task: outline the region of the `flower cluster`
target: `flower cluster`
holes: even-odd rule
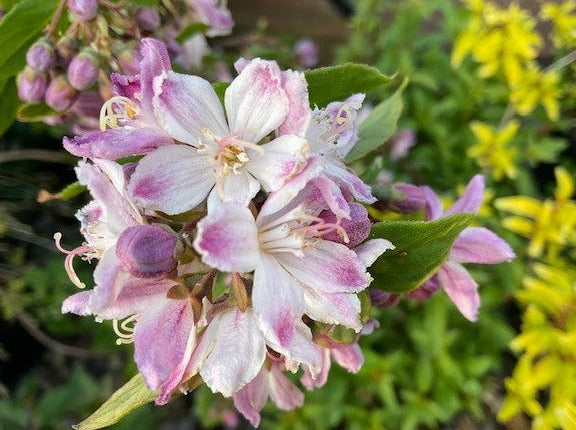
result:
[[[76,134],[97,128],[99,107],[112,93],[111,84],[108,78],[111,72],[130,74],[137,73],[140,58],[137,42],[143,35],[152,35],[161,39],[167,44],[171,56],[182,67],[189,69],[198,66],[209,50],[205,37],[200,31],[186,37],[181,35],[193,24],[202,27],[204,34],[210,37],[228,34],[233,24],[229,11],[217,0],[191,0],[168,3],[154,7],[140,6],[128,2],[112,3],[106,0],[71,0],[61,3],[43,37],[31,46],[26,55],[27,65],[18,78],[18,93],[21,100],[30,104],[44,103],[57,113],[45,119],[48,124],[68,124]],[[57,27],[65,7],[69,10],[70,24],[62,34],[58,32]]]
[[[85,158],[76,168],[79,181],[87,186],[94,199],[77,214],[86,243],[67,254],[66,268],[75,285],[85,287],[71,266],[75,256],[98,261],[94,273],[94,288],[74,294],[64,302],[62,311],[113,321],[121,343],[134,342],[136,364],[148,387],[157,394],[156,404],[164,404],[178,391],[186,392],[203,380],[211,390],[233,398],[237,409],[255,426],[260,422],[260,411],[269,396],[282,410],[300,406],[304,395],[284,373],[303,369],[302,384],[310,389],[324,385],[332,359],[354,373],[363,363],[356,339],[374,326],[362,311],[362,296],[372,280],[366,269],[393,244],[384,239],[366,240],[371,224],[363,204],[375,202],[369,187],[344,165],[343,158],[357,143],[357,114],[365,96],[359,93],[321,109],[310,109],[306,79],[301,72],[282,71],[275,62],[258,59],[237,61],[238,75],[226,89],[222,102],[212,86],[202,78],[173,72],[165,46],[155,39],[143,39],[139,74],[132,76],[113,74],[111,79],[115,95],[102,106],[100,130],[63,141],[69,152]]]

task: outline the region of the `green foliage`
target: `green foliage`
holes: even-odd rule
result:
[[[24,122],[36,122],[40,121],[45,117],[58,115],[59,114],[46,105],[42,103],[40,104],[25,104],[20,107],[17,112],[16,116],[19,121]]]
[[[391,241],[395,245],[395,249],[387,251],[369,269],[374,278],[373,287],[395,293],[404,293],[415,289],[436,272],[438,268],[446,259],[454,241],[464,228],[468,226],[474,217],[470,214],[457,214],[437,220],[425,222],[421,221],[385,221],[373,225],[370,238],[384,238]]]
[[[329,102],[343,100],[355,93],[367,93],[391,82],[392,78],[381,73],[375,68],[361,64],[343,64],[335,66],[316,69],[305,72],[305,76],[308,83],[309,98],[311,106],[325,107]]]
[[[4,134],[4,133],[13,122],[15,118],[17,109],[21,102],[18,97],[15,80],[13,77],[0,84],[0,100],[3,100],[0,104],[0,136]]]

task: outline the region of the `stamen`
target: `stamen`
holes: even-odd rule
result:
[[[53,237],[57,248],[59,250],[67,255],[64,263],[65,269],[70,279],[74,285],[81,289],[85,289],[86,284],[81,281],[75,271],[73,267],[73,260],[75,256],[84,254],[92,249],[84,245],[76,248],[71,251],[64,249],[61,245],[62,234],[60,232],[56,232]]]
[[[119,124],[119,120],[132,120],[138,113],[135,103],[130,99],[124,96],[115,96],[105,102],[100,111],[100,128],[103,132],[108,128],[116,128]],[[113,105],[117,105],[120,109],[124,108],[124,112],[116,112]]]
[[[119,320],[113,320],[113,327],[114,331],[118,337],[116,341],[117,346],[118,345],[134,343],[133,342],[134,325],[138,318],[140,314],[133,315],[125,319],[119,324]]]

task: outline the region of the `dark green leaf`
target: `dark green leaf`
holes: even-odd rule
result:
[[[228,82],[217,82],[212,84],[212,86],[214,89],[218,97],[223,104],[224,101],[224,97],[226,89],[229,87],[230,83]]]
[[[147,388],[143,378],[139,373],[127,383],[119,389],[97,410],[85,420],[78,424],[72,427],[77,430],[97,430],[111,425],[117,422],[132,411],[145,404],[154,400],[156,395]]]
[[[0,22],[0,67],[3,67],[9,61],[18,61],[10,58],[14,55],[21,55],[19,49],[40,32],[49,21],[56,8],[58,0],[23,0],[11,9],[3,18]]]
[[[392,78],[381,73],[375,68],[366,65],[349,63],[336,66],[321,68],[312,70],[305,72],[306,79],[308,83],[309,99],[311,106],[323,107],[333,101],[341,101],[355,93],[365,93],[387,84],[391,82]]]
[[[473,214],[457,214],[434,221],[387,221],[378,223],[373,226],[371,233],[371,238],[383,238],[391,241],[396,248],[383,254],[369,270],[374,278],[373,287],[394,293],[403,293],[411,291],[419,286],[436,272],[439,266],[443,264],[447,257],[454,241],[463,229],[467,227],[474,218]]]
[[[200,22],[196,22],[186,27],[176,38],[179,43],[183,43],[191,37],[197,34],[202,34],[206,32],[209,28],[207,24]]]
[[[26,63],[26,53],[28,49],[32,44],[34,42],[34,38],[32,38],[23,45],[12,55],[5,61],[0,68],[0,80],[6,79],[13,76],[17,75],[24,67]]]
[[[397,123],[403,107],[402,98],[402,93],[408,82],[405,79],[399,89],[389,98],[381,102],[359,126],[358,135],[359,139],[357,143],[346,157],[346,162],[353,162],[365,156],[385,143],[395,132],[397,128]]]
[[[0,137],[4,134],[7,129],[11,126],[15,119],[17,109],[21,102],[18,97],[15,80],[15,78],[10,78],[3,86],[0,92]]]
[[[46,117],[52,116],[59,115],[59,114],[45,104],[41,103],[42,104],[25,104],[20,107],[17,112],[16,117],[19,121],[26,122],[35,122],[40,121]]]

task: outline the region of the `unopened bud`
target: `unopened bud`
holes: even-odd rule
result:
[[[400,299],[400,295],[373,288],[369,290],[372,307],[373,306],[381,308],[386,308],[395,306],[399,303]]]
[[[69,84],[64,76],[60,75],[53,79],[48,87],[45,97],[46,104],[58,112],[64,111],[71,107],[78,95],[78,92]]]
[[[40,103],[45,96],[48,84],[47,74],[38,72],[27,66],[18,77],[17,86],[19,98],[28,103]]]
[[[390,160],[395,161],[399,160],[407,156],[410,148],[415,145],[416,139],[416,135],[413,129],[406,129],[396,133],[390,140],[388,145],[390,153]]]
[[[140,53],[135,47],[131,49],[126,49],[122,51],[118,54],[117,59],[120,65],[121,69],[124,74],[131,75],[137,75],[140,71],[140,62],[142,61],[142,57]]]
[[[302,38],[295,44],[294,51],[302,67],[307,68],[315,66],[318,62],[318,48],[315,42],[308,38]]]
[[[68,6],[70,10],[73,14],[79,21],[86,22],[91,20],[95,18],[98,12],[98,0],[68,0]]]
[[[145,31],[153,31],[157,29],[161,24],[160,17],[157,11],[150,7],[141,7],[136,11],[135,16],[136,21],[141,29]]]
[[[41,39],[29,48],[26,55],[26,60],[29,67],[39,72],[46,72],[54,66],[55,60],[54,50],[50,43],[45,39]]]
[[[92,50],[83,50],[80,54],[75,57],[70,63],[67,71],[68,81],[73,88],[82,91],[94,85],[98,80],[100,70],[99,69],[99,61],[97,56]]]
[[[343,244],[351,248],[354,247],[364,241],[369,235],[371,227],[371,223],[368,217],[367,210],[361,205],[357,203],[349,203],[351,220],[343,219],[340,222],[340,226],[345,232],[348,239],[348,243],[342,235],[342,234],[335,230],[328,233],[323,236],[323,239]],[[319,217],[328,223],[337,223],[336,215],[331,211],[327,210],[320,213]]]
[[[424,210],[426,203],[424,195],[421,188],[412,184],[398,183],[393,185],[392,189],[391,204],[391,209],[395,210],[401,213],[408,214]]]

